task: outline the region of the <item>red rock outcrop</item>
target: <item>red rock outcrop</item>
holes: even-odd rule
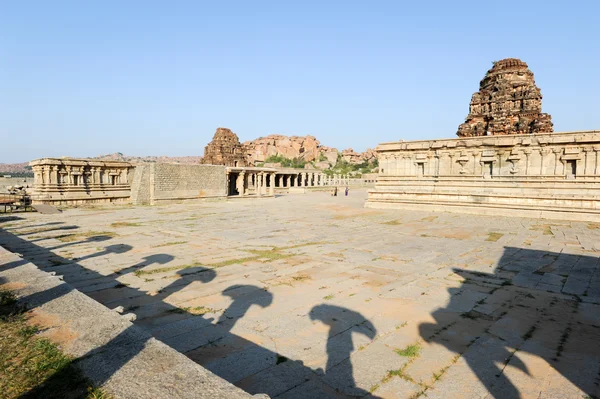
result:
[[[542,112],[542,97],[540,89],[535,85],[534,76],[525,62],[514,58],[508,58],[494,63],[481,82],[479,91],[473,94],[470,104],[469,114],[464,123],[459,126],[457,136],[466,137],[493,135],[544,133],[553,132],[553,126],[550,115]]]
[[[217,129],[212,141],[205,147],[205,152],[201,163],[206,164],[232,166],[247,166],[247,163],[245,153],[245,148],[240,144],[238,136],[229,129],[225,128],[217,128]]]
[[[298,158],[302,159],[308,162],[318,160],[321,146],[319,141],[314,136],[306,136],[302,137],[296,136],[271,135],[250,141],[242,143],[246,149],[246,156],[249,164],[253,164],[256,162],[263,162],[271,156],[279,155],[289,159]]]
[[[371,161],[376,158],[376,154],[374,150],[368,148],[364,153],[359,153],[355,152],[351,147],[342,151],[342,157],[348,162],[352,164],[359,164],[365,161]]]

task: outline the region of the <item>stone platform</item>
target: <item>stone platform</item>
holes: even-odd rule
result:
[[[135,319],[134,324],[222,378],[251,393],[265,393],[275,398],[313,398],[374,397],[387,398],[436,397],[578,398],[600,395],[597,384],[600,373],[600,274],[599,259],[600,225],[589,222],[550,222],[524,218],[363,209],[366,191],[351,190],[349,197],[317,192],[256,200],[150,206],[101,206],[67,210],[59,215],[24,214],[0,219],[0,244],[46,271],[54,271],[72,286],[110,308],[120,306]]]

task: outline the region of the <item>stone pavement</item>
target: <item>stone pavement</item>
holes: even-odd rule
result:
[[[150,207],[110,206],[70,209],[59,215],[22,214],[0,217],[0,244],[47,271],[54,271],[77,289],[110,308],[123,307],[138,326],[221,377],[251,393],[265,393],[275,398],[409,397],[470,398],[580,398],[600,396],[600,268],[598,264],[600,225],[582,222],[559,222],[517,218],[363,209],[366,191],[352,190],[349,197],[332,197],[325,193]]]

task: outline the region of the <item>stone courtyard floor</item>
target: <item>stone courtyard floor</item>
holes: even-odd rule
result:
[[[410,397],[449,398],[591,398],[600,396],[600,265],[600,224],[408,211],[363,209],[367,191],[352,190],[349,197],[332,197],[322,192],[265,198],[142,207],[110,205],[70,209],[57,216],[26,213],[0,217],[0,244],[44,269],[64,276],[65,281],[110,308],[123,307],[125,313],[136,314],[134,323],[218,375],[251,393],[265,393],[275,398]]]

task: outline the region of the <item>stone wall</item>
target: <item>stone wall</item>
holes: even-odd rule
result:
[[[154,204],[175,201],[209,198],[222,198],[227,196],[226,167],[213,165],[191,165],[156,163],[136,165],[132,186],[131,200],[133,204]]]
[[[134,170],[131,187],[131,203],[138,205],[149,205],[151,202],[150,177],[151,168],[153,168],[153,164],[136,164]]]
[[[166,164],[156,164],[154,176],[154,201],[178,200],[215,197],[226,197],[227,193],[226,168],[223,166],[209,165],[188,165]]]
[[[490,136],[456,139],[387,143],[378,146],[380,170],[375,190],[369,192],[366,207],[379,208],[423,209],[497,215],[502,214],[574,220],[600,220],[600,131],[504,136]]]

